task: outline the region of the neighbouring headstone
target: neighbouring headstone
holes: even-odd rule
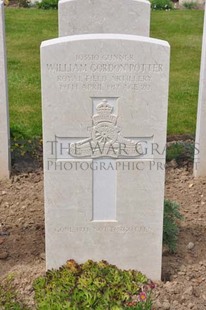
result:
[[[153,279],[160,279],[161,270],[163,217],[164,185],[164,172],[168,95],[169,59],[169,44],[164,41],[135,36],[114,34],[94,34],[65,37],[43,42],[41,48],[42,97],[43,105],[44,159],[46,236],[46,250],[47,268],[57,268],[70,259],[82,262],[91,259],[98,261],[103,259],[122,268],[140,270]]]
[[[204,25],[203,34],[202,49],[201,64],[200,75],[199,88],[198,109],[197,113],[196,132],[195,150],[194,161],[194,173],[195,177],[204,176],[206,176],[206,14],[205,12]]]
[[[146,0],[73,0],[61,0],[58,5],[59,7],[59,36],[75,35],[80,34],[103,33],[117,33],[135,35],[149,36],[150,28],[150,2]]]
[[[10,174],[10,164],[9,141],[9,125],[8,106],[8,102],[7,81],[7,69],[5,49],[5,37],[4,14],[4,5],[2,1],[0,1],[0,178],[8,178]]]

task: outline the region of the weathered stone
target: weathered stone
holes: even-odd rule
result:
[[[189,242],[187,246],[188,251],[189,250],[192,250],[194,248],[195,244],[193,242]]]
[[[203,33],[202,49],[201,66],[199,85],[199,89],[198,108],[197,114],[196,133],[195,149],[194,164],[194,175],[197,177],[202,176],[206,176],[206,143],[205,139],[206,135],[206,12],[205,15]]]
[[[136,35],[149,36],[150,26],[150,2],[145,0],[97,0],[93,1],[89,0],[61,0],[59,3],[59,36],[75,35],[80,34],[105,33],[114,33]]]
[[[160,152],[165,149],[168,93],[169,59],[169,46],[167,42],[143,37],[115,34],[92,34],[60,38],[44,42],[41,47],[42,93],[43,107],[45,185],[46,247],[47,268],[57,268],[71,258],[81,263],[89,259],[98,261],[103,259],[124,269],[138,269],[154,280],[161,278],[162,241],[165,164],[165,154]]]
[[[8,100],[7,79],[7,67],[6,60],[5,41],[5,37],[4,14],[4,5],[2,1],[0,1],[0,178],[9,178],[10,174],[10,163],[9,142],[10,138],[9,137],[9,123]]]

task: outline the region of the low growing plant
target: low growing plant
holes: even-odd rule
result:
[[[151,0],[151,8],[154,10],[170,10],[174,8],[173,2],[170,0]]]
[[[193,1],[195,2],[191,1],[192,2],[188,1],[185,1],[183,4],[184,8],[189,9],[197,9],[198,7],[198,6],[197,2]]]
[[[46,309],[55,310],[61,309],[82,310],[88,309],[93,310],[119,310],[123,309],[150,310],[152,305],[150,294],[155,285],[139,272],[132,270],[127,271],[118,269],[117,267],[109,264],[105,261],[97,263],[90,260],[83,264],[79,265],[73,260],[69,260],[66,265],[65,265],[58,270],[52,270],[47,272],[45,277],[40,277],[34,282],[35,298],[37,310],[42,310]]]
[[[179,231],[178,224],[178,220],[182,220],[183,218],[179,211],[180,206],[176,203],[169,200],[165,200],[164,203],[164,213],[163,232],[163,244],[168,247],[169,251],[173,253],[176,251],[177,242]]]
[[[187,161],[192,163],[194,159],[194,154],[198,152],[198,149],[196,149],[194,143],[188,142],[184,142],[181,141],[174,143],[167,147],[166,160],[167,162],[172,160],[175,159],[178,164],[181,164],[182,161]]]
[[[48,10],[49,9],[58,9],[58,0],[42,0],[42,2],[37,2],[37,7],[40,9]]]
[[[41,161],[42,155],[42,139],[38,137],[36,137],[30,140],[26,139],[24,139],[21,137],[11,135],[11,139],[10,144],[11,155],[12,163],[21,159],[24,158],[25,160],[29,158],[34,159],[32,160],[37,160]]]
[[[28,310],[23,304],[18,301],[17,293],[15,288],[13,284],[13,277],[8,277],[8,278],[4,283],[2,286],[0,283],[0,309],[3,310]]]

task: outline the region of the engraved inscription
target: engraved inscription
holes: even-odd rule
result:
[[[163,71],[163,64],[151,63],[145,64],[136,62],[133,55],[111,55],[107,54],[99,55],[80,54],[75,56],[73,63],[50,63],[46,64],[47,72],[55,78],[59,88],[62,92],[67,91],[71,92],[81,90],[88,91],[92,91],[96,90],[100,92],[112,90],[120,90],[140,92],[150,92],[152,89],[152,80]]]
[[[76,56],[76,60],[83,61],[92,61],[96,60],[97,61],[101,60],[112,61],[118,61],[116,60],[123,61],[129,61],[134,60],[134,55],[130,54],[107,54],[103,55],[95,54],[79,54],[77,55]]]
[[[108,233],[106,232],[113,233],[123,233],[121,234],[130,233],[137,233],[137,232],[141,233],[145,233],[152,234],[153,232],[151,228],[150,227],[142,226],[106,226],[102,225],[100,226],[72,226],[67,226],[63,227],[55,228],[55,232],[60,233],[66,232],[73,233],[88,233],[92,231],[101,232],[103,232]]]

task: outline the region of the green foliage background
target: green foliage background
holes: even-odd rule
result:
[[[57,37],[57,10],[21,9],[6,8],[6,34],[8,58],[9,93],[11,124],[11,129],[14,136],[22,136],[25,138],[31,138],[34,136],[41,136],[42,132],[41,107],[39,48],[42,41]],[[171,46],[171,60],[170,83],[169,105],[168,134],[180,134],[187,133],[194,134],[195,130],[200,62],[202,33],[203,25],[203,11],[197,10],[173,10],[171,11],[152,11],[151,18],[151,37],[167,40]]]

